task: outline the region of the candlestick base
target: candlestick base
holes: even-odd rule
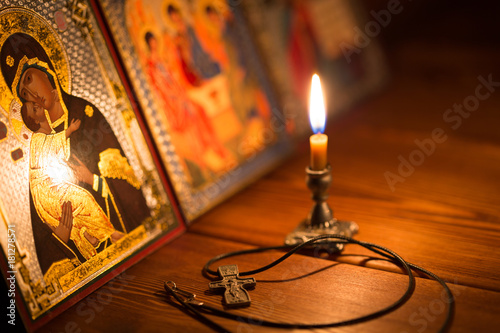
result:
[[[285,239],[285,244],[291,246],[298,245],[318,236],[328,234],[337,234],[349,237],[351,237],[358,232],[359,228],[355,222],[351,221],[342,221],[335,219],[329,222],[329,226],[311,226],[309,220],[305,219],[299,224],[295,230],[287,235]],[[344,244],[337,243],[335,244],[325,240],[326,241],[316,243],[315,246],[322,247],[331,252],[340,252],[343,250]]]
[[[285,244],[291,246],[300,244],[307,241],[312,238],[326,234],[337,234],[349,237],[352,237],[359,229],[358,225],[352,221],[340,221],[333,217],[333,213],[326,201],[328,197],[328,190],[331,183],[331,168],[329,164],[324,170],[312,170],[310,167],[306,168],[306,183],[312,194],[312,198],[315,203],[312,208],[307,219],[303,220],[296,229],[285,238]],[[337,245],[326,240],[315,244],[325,248],[331,252],[342,252],[344,244],[337,243]]]

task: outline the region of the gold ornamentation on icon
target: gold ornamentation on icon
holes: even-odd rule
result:
[[[84,111],[85,113],[89,118],[93,116],[94,110],[92,107],[93,106],[88,105],[85,107],[85,111]]]
[[[110,264],[115,260],[125,254],[129,250],[133,248],[146,238],[147,236],[145,228],[141,225],[121,239],[76,268],[65,275],[60,277],[58,281],[64,293],[100,269]]]
[[[84,1],[80,0],[75,0],[70,4],[68,4],[68,8],[70,9],[71,13],[71,17],[73,21],[80,30],[84,37],[91,36],[91,38],[94,34],[93,28],[89,18],[89,14],[90,10],[88,6]]]
[[[6,62],[9,67],[13,67],[14,63],[14,59],[10,56],[8,56],[7,55]]]
[[[24,123],[17,119],[13,118],[11,119],[11,123],[13,127],[13,128],[17,135],[20,135],[21,133],[22,128],[24,125]]]
[[[102,176],[107,178],[120,179],[126,180],[129,184],[135,187],[136,189],[140,189],[142,183],[136,176],[132,168],[125,157],[123,157],[118,149],[114,149],[110,148],[100,153],[100,160],[98,166]]]

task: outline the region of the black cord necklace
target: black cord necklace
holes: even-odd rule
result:
[[[356,244],[382,256],[404,269],[408,276],[408,283],[407,288],[403,295],[391,305],[369,314],[354,318],[337,322],[304,324],[298,323],[284,323],[265,320],[260,320],[258,325],[279,328],[309,329],[345,326],[362,322],[377,318],[393,311],[405,303],[412,295],[415,285],[415,280],[412,270],[423,273],[440,283],[446,292],[449,302],[447,317],[438,332],[445,332],[451,322],[454,311],[454,296],[444,280],[431,272],[416,265],[407,262],[396,253],[391,250],[379,245],[356,240],[347,236],[331,234],[318,236],[294,247],[286,246],[264,247],[227,253],[216,256],[206,263],[202,271],[204,276],[223,277],[222,281],[209,283],[210,288],[216,288],[224,284],[226,274],[233,289],[225,295],[232,294],[236,299],[226,298],[226,305],[234,300],[236,306],[248,302],[246,292],[241,286],[255,284],[254,278],[242,279],[238,276],[254,275],[269,269],[277,265],[301,249],[316,244],[324,245],[326,239],[332,244],[340,243],[345,244]],[[227,330],[210,319],[205,315],[210,314],[242,322],[241,316],[206,305],[196,299],[194,294],[179,289],[173,281],[167,281],[164,286],[167,292],[202,321],[215,330],[221,332],[228,332]],[[216,271],[211,270],[209,266],[222,259],[252,253],[257,253],[281,249],[290,249],[287,253],[269,264],[254,270],[238,273],[234,269],[235,265],[222,266]]]

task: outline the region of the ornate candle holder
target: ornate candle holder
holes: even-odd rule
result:
[[[328,191],[332,180],[331,173],[331,168],[328,164],[325,169],[317,171],[313,170],[309,167],[306,168],[306,184],[311,191],[314,204],[307,218],[300,223],[296,229],[285,238],[285,244],[291,246],[300,244],[314,237],[325,234],[338,234],[351,237],[358,231],[359,227],[354,221],[340,221],[333,217],[333,213],[326,200],[329,196]],[[343,244],[334,244],[325,240],[323,246],[328,249],[335,252],[339,252],[343,250]]]

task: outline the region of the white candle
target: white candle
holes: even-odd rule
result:
[[[309,117],[312,130],[314,134],[310,136],[310,151],[311,149],[310,158],[311,158],[310,167],[313,170],[321,170],[325,169],[328,163],[327,160],[327,154],[328,136],[322,133],[324,132],[326,120],[326,115],[323,95],[320,80],[318,75],[314,74],[312,78],[309,107]]]

